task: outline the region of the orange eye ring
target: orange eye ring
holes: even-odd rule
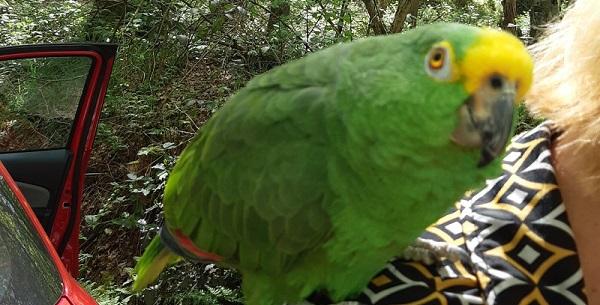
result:
[[[430,57],[428,61],[429,68],[433,70],[437,70],[441,69],[444,65],[446,56],[446,50],[443,48],[437,48],[433,50],[432,51]]]

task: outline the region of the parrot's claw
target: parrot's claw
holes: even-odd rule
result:
[[[429,239],[417,238],[414,244],[406,248],[401,256],[403,258],[409,260],[419,261],[425,264],[430,265],[444,258],[446,258],[453,262],[460,261],[469,261],[469,255],[464,249],[447,243],[434,241]]]
[[[401,256],[401,258],[408,260],[421,262],[427,265],[431,265],[434,261],[434,257],[432,253],[428,250],[423,248],[421,248],[415,245],[413,245],[406,248]]]

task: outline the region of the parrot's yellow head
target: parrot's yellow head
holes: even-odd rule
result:
[[[516,101],[521,101],[530,88],[532,83],[533,69],[533,61],[522,42],[512,35],[506,32],[490,29],[482,29],[480,37],[467,50],[464,58],[460,64],[459,70],[464,81],[466,91],[472,94],[492,75],[502,75],[509,83],[514,83],[517,91]]]
[[[513,123],[514,105],[521,100],[531,87],[533,71],[533,64],[532,59],[523,43],[516,37],[506,32],[492,29],[479,29],[469,36],[451,37],[434,42],[425,57],[424,68],[427,74],[436,81],[461,84],[468,97],[457,111],[459,118],[458,124],[451,137],[452,141],[461,146],[481,148],[480,166],[486,165],[501,153],[510,136]]]

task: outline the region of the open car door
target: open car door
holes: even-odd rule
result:
[[[78,272],[79,232],[82,196],[85,174],[116,52],[116,46],[109,44],[69,44],[65,45],[39,45],[0,48],[0,159],[18,185],[48,234],[68,270],[75,276]]]

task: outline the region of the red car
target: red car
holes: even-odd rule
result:
[[[77,283],[72,276],[77,276],[79,247],[78,241],[83,185],[87,166],[116,52],[116,46],[109,44],[71,44],[67,45],[43,45],[0,48],[0,305],[87,305],[96,303]]]

